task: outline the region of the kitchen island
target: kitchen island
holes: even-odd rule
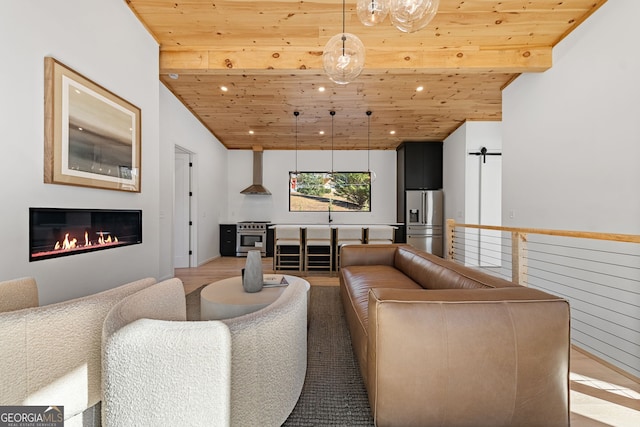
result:
[[[340,252],[342,247],[348,244],[387,244],[403,242],[404,232],[404,224],[351,224],[285,223],[269,224],[268,232],[273,233],[274,255],[274,271],[282,271],[289,270],[308,271],[312,269],[323,269],[331,273],[339,269]],[[315,236],[317,230],[327,229],[326,237],[323,241],[306,237],[312,230]],[[283,236],[287,234],[285,239],[279,239],[279,235]]]

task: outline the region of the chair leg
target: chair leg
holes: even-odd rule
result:
[[[283,246],[277,246],[274,252],[274,273],[280,273],[293,270],[294,268],[301,273],[303,265],[302,247],[298,246],[297,252],[292,251],[293,246],[287,246],[288,249],[283,250]]]
[[[333,265],[333,251],[331,246],[320,245],[318,246],[313,246],[305,247],[305,252],[304,256],[305,264],[305,271],[318,270],[326,270],[329,272],[329,276],[332,277]]]

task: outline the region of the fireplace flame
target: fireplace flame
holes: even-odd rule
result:
[[[89,247],[95,244],[89,239],[89,233],[85,231],[84,236],[84,245],[80,245],[76,237],[70,237],[69,233],[65,233],[64,239],[61,244],[61,242],[57,240],[54,246],[54,250],[69,250],[82,247]],[[118,242],[118,238],[114,236],[113,238],[107,231],[107,238],[104,237],[105,232],[100,231],[97,239],[97,244],[101,245],[105,245]]]
[[[77,239],[75,238],[71,238],[73,239],[69,240],[69,233],[65,233],[65,238],[62,244],[62,248],[63,250],[74,249],[77,245]]]

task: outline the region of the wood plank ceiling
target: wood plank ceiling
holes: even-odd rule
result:
[[[338,0],[171,0],[124,0],[160,45],[160,79],[209,130],[229,149],[362,149],[394,149],[403,141],[442,141],[467,120],[501,120],[501,90],[521,73],[543,72],[552,66],[552,48],[607,0],[441,0],[437,15],[427,27],[415,33],[402,33],[391,25],[388,18],[381,26],[367,27],[361,24],[355,12],[356,0],[346,0],[345,29],[362,39],[366,49],[365,70],[355,81],[347,85],[338,85],[328,79],[322,69],[322,50],[328,39],[342,31],[342,1]],[[370,129],[367,123],[366,110],[372,110]],[[294,111],[299,111],[297,130]],[[331,110],[336,112],[332,124]]]

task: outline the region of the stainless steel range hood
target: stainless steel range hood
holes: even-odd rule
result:
[[[263,167],[263,154],[262,147],[253,147],[253,184],[241,191],[241,194],[254,195],[271,195],[271,192],[264,187],[262,183]]]

